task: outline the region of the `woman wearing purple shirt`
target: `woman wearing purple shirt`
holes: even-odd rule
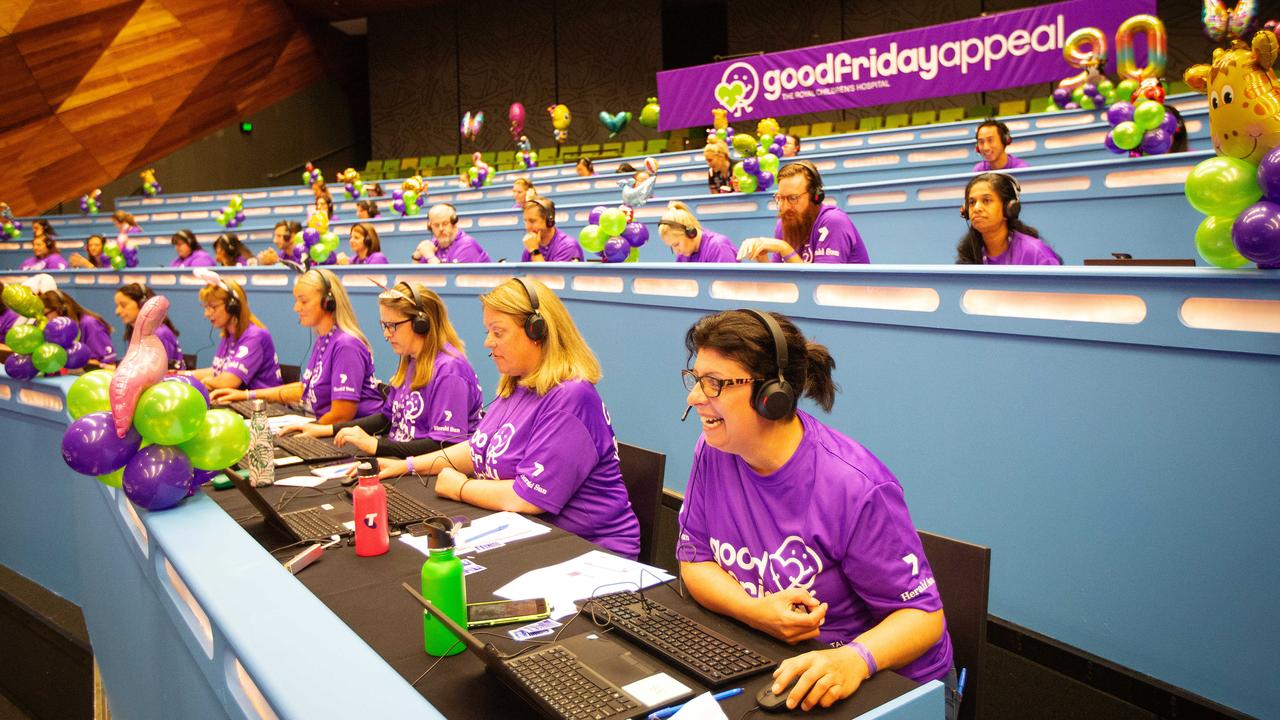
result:
[[[676,254],[676,262],[718,262],[737,263],[737,250],[728,238],[715,232],[703,229],[696,217],[685,203],[671,200],[666,211],[659,222],[659,233],[661,240]]]
[[[349,242],[353,255],[348,259],[344,254],[337,259],[338,264],[388,264],[388,259],[380,250],[381,246],[377,230],[369,223],[360,223],[352,226],[349,235]]]
[[[235,233],[227,233],[218,237],[214,242],[215,258],[219,266],[230,267],[239,267],[258,264],[252,252],[238,237]]]
[[[210,325],[221,332],[221,340],[213,358],[211,367],[197,369],[187,374],[202,382],[209,389],[227,388],[253,390],[279,386],[282,381],[280,366],[271,334],[250,310],[246,294],[239,284],[213,275],[213,283],[201,289],[199,299]]]
[[[46,320],[61,316],[69,317],[78,323],[80,334],[80,342],[89,349],[90,362],[98,366],[113,366],[120,360],[110,338],[113,328],[100,315],[84,308],[71,296],[59,290],[48,290],[39,294],[44,304]]]
[[[1062,265],[1061,259],[1054,250],[1039,238],[1039,232],[1020,220],[1020,191],[1017,181],[1011,176],[998,173],[983,173],[972,178],[966,186],[965,203],[960,213],[969,223],[969,230],[957,247],[957,264],[1048,265]]]
[[[523,213],[526,233],[523,239],[524,250],[520,262],[558,262],[583,261],[583,255],[581,247],[577,241],[571,238],[556,227],[554,202],[546,198],[533,196],[525,203]]]
[[[424,286],[400,283],[379,296],[380,324],[389,345],[401,358],[398,370],[390,382],[391,388],[380,412],[348,422],[331,425],[310,424],[287,427],[283,432],[298,431],[313,437],[334,437],[338,445],[352,444],[365,454],[389,457],[407,457],[443,449],[469,437],[478,423],[483,400],[478,378],[466,358],[462,341],[449,321],[447,309],[440,297]]]
[[[516,277],[481,296],[486,342],[500,376],[497,396],[469,440],[433,453],[401,460],[379,459],[382,478],[412,473],[438,474],[435,490],[439,495],[485,508],[539,515],[548,522],[624,556],[635,558],[639,551],[639,527],[622,480],[610,418],[595,386],[601,376],[600,366],[559,299],[538,281]]]
[[[177,253],[177,257],[170,263],[169,267],[209,267],[215,265],[215,261],[207,252],[202,249],[198,240],[193,232],[188,229],[181,229],[171,237],[171,242]]]
[[[134,329],[134,324],[142,306],[147,300],[157,295],[152,289],[141,283],[131,283],[120,287],[114,297],[115,313],[124,323],[124,339],[127,345],[131,340]],[[185,370],[184,357],[177,336],[179,332],[166,315],[164,323],[157,328],[155,334],[165,348],[170,370]]]
[[[798,678],[786,701],[789,708],[827,706],[850,695],[879,668],[892,668],[919,682],[953,676],[952,652],[935,579],[904,501],[903,489],[890,471],[864,447],[794,406],[802,393],[829,413],[834,401],[833,359],[825,347],[807,340],[786,317],[749,310],[732,310],[704,317],[686,333],[686,347],[694,366],[683,372],[690,405],[703,426],[679,523],[677,557],[685,583],[698,603],[790,643],[816,638],[834,647],[785,660],[775,673],[773,691],[777,694]]]
[[[32,223],[33,236],[32,243],[33,256],[24,260],[21,264],[19,269],[32,271],[51,270],[60,270],[68,268],[68,262],[59,252],[56,243],[56,237],[51,225],[46,220],[38,219]]]
[[[258,397],[270,401],[289,404],[305,403],[321,424],[333,424],[372,414],[382,408],[383,400],[374,377],[372,354],[368,341],[360,330],[346,291],[331,270],[314,268],[298,276],[293,293],[300,324],[311,329],[317,336],[300,382],[265,389],[260,392],[252,390],[219,389],[210,394],[212,402],[227,403]]]

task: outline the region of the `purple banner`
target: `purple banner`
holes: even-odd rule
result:
[[[660,107],[660,131],[712,124],[712,108],[725,108],[733,121],[869,106],[1053,82],[1077,73],[1063,58],[1063,45],[1072,32],[1083,27],[1099,28],[1107,39],[1109,65],[1114,68],[1114,34],[1120,23],[1134,15],[1156,13],[1156,0],[1071,0],[1059,3],[941,25],[693,67],[659,72],[657,82]]]

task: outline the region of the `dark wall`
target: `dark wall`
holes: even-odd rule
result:
[[[606,142],[607,132],[596,118],[599,110],[639,112],[648,96],[656,93],[655,75],[662,67],[663,1],[654,0],[614,3],[572,0],[538,3],[499,0],[460,6],[452,3],[428,9],[369,18],[369,52],[373,157],[384,158],[512,148],[507,129],[507,107],[520,100],[527,109],[526,133],[536,148],[553,143],[545,108],[557,95],[574,113],[570,144]],[[906,0],[898,4],[863,0],[814,0],[782,6],[769,0],[730,0],[727,4],[728,54],[770,52],[915,28],[1042,4],[1025,0]],[[1188,66],[1208,59],[1213,47],[1201,31],[1199,3],[1164,1],[1157,6],[1169,33],[1168,80],[1178,79]],[[957,106],[995,105],[1004,100],[1047,96],[1052,88],[1049,84],[860,109],[778,118],[785,125]],[[478,144],[462,141],[458,130],[463,112],[484,110],[487,119]],[[634,120],[618,140],[647,139],[658,135]],[[680,23],[680,2],[667,2],[666,21]]]

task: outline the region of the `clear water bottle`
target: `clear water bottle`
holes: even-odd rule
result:
[[[453,522],[443,516],[427,519],[429,555],[421,570],[421,594],[461,627],[467,627],[466,593],[462,563],[454,554]],[[426,653],[436,657],[461,653],[467,648],[445,625],[424,611],[424,646]]]
[[[267,421],[264,401],[255,398],[252,403],[252,412],[250,422],[250,449],[245,459],[248,466],[250,484],[255,487],[274,485],[274,448],[271,434]]]

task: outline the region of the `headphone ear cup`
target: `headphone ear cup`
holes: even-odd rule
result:
[[[413,319],[411,327],[413,332],[419,335],[427,335],[430,329],[430,324],[427,318],[423,314],[418,314]]]
[[[796,408],[796,398],[790,387],[789,383],[775,379],[756,381],[753,386],[752,406],[759,415],[769,420],[780,420],[789,416]]]
[[[684,233],[688,239],[693,239],[697,234],[697,230],[694,228],[686,226],[684,229]]]
[[[968,220],[969,216],[967,205],[963,205],[960,211],[960,215],[963,219]]]
[[[546,338],[547,334],[547,327],[545,319],[540,313],[536,311],[527,317],[525,321],[524,328],[527,336],[532,340],[540,342]]]
[[[1016,197],[1007,203],[1005,211],[1005,216],[1006,220],[1015,220],[1018,218],[1020,211],[1020,200]]]
[[[336,312],[336,300],[331,291],[325,297],[322,302],[322,308],[329,313]]]

